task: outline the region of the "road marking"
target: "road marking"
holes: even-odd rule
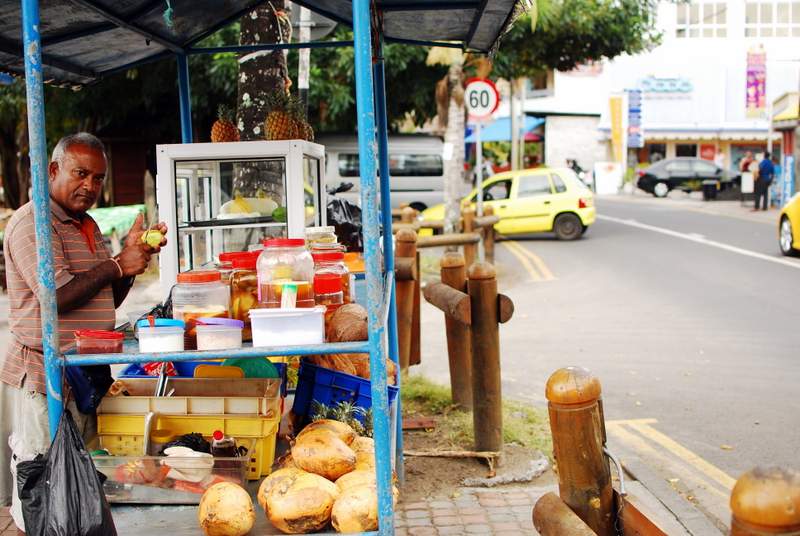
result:
[[[527,270],[533,281],[537,282],[542,280],[542,278],[539,274],[534,268],[529,259],[514,248],[510,245],[514,242],[502,242],[508,251],[518,259],[526,270]]]
[[[551,281],[556,279],[552,272],[540,257],[517,242],[513,241],[504,241],[503,243],[521,262],[529,268],[529,273],[532,268],[530,263],[532,262],[535,267],[534,273],[538,270],[537,275],[540,278],[535,280]],[[523,257],[530,261],[530,262],[523,261]]]
[[[800,263],[786,259],[765,254],[745,249],[708,239],[694,233],[688,234],[639,222],[632,219],[626,219],[603,215],[597,215],[597,219],[604,220],[641,229],[659,233],[670,236],[713,247],[734,253],[798,269],[800,269]]]

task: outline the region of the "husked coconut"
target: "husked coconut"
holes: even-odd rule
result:
[[[333,342],[344,342],[363,341],[368,339],[367,318],[367,310],[359,304],[351,303],[339,307],[328,323],[326,331],[328,341]]]
[[[356,453],[364,451],[369,452],[374,452],[374,440],[369,437],[360,436],[356,437],[350,445],[350,447]]]
[[[343,475],[352,471],[356,468],[356,454],[338,437],[330,432],[320,430],[298,438],[292,449],[292,456],[296,466],[303,470],[322,476],[330,480],[334,481]]]
[[[361,451],[356,452],[356,459],[355,470],[370,470],[374,472],[376,463],[375,460],[375,455],[374,451],[361,450]]]
[[[302,534],[319,530],[326,526],[329,521],[334,502],[339,497],[339,491],[334,483],[318,475],[302,471],[298,471],[289,477],[274,483],[266,495],[266,510],[269,521],[277,528],[286,534]]]
[[[267,510],[266,499],[269,492],[272,488],[281,482],[295,478],[303,471],[293,466],[289,467],[284,467],[273,472],[263,480],[259,487],[257,495],[257,500],[262,509]]]
[[[352,487],[359,487],[367,485],[376,485],[376,476],[374,470],[355,470],[340,477],[335,483],[340,492],[343,492]]]
[[[300,442],[304,437],[321,430],[333,433],[347,445],[351,444],[357,436],[356,432],[348,424],[331,419],[321,419],[312,422],[303,428],[296,438],[296,442]]]
[[[350,487],[343,491],[333,506],[331,521],[334,528],[341,533],[348,533],[374,531],[378,529],[378,509],[377,488],[374,483],[365,485]],[[393,487],[393,501],[396,505],[399,494],[398,490]]]
[[[198,511],[198,520],[201,528],[206,536],[243,536],[249,533],[255,522],[255,513],[252,501],[246,490],[236,484],[228,482],[220,482],[207,489],[200,500]]]

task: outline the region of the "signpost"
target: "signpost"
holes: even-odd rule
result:
[[[490,118],[499,105],[500,101],[499,93],[495,85],[491,80],[483,78],[472,78],[467,81],[464,95],[465,103],[470,119],[476,126],[475,134],[476,138],[476,175],[477,189],[476,212],[478,217],[483,217],[483,160],[481,135],[482,123]],[[479,260],[484,261],[483,242],[479,242]]]

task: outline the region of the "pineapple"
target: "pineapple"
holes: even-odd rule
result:
[[[233,110],[229,107],[225,105],[220,105],[218,109],[218,118],[212,126],[211,133],[211,142],[227,142],[240,141],[239,132],[233,120],[234,116]]]
[[[275,140],[298,139],[313,140],[313,130],[306,120],[302,108],[302,103],[298,98],[283,92],[277,92],[268,97],[268,113],[265,119],[264,130],[266,140]]]

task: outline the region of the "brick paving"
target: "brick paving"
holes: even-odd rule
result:
[[[534,504],[544,493],[555,490],[555,487],[519,488],[490,490],[463,489],[458,497],[451,498],[434,498],[424,501],[399,503],[396,515],[396,536],[419,536],[478,535],[505,536],[529,534],[537,534],[533,527],[531,515]]]
[[[0,507],[0,536],[16,536],[17,533],[16,528],[10,515],[8,507]]]

